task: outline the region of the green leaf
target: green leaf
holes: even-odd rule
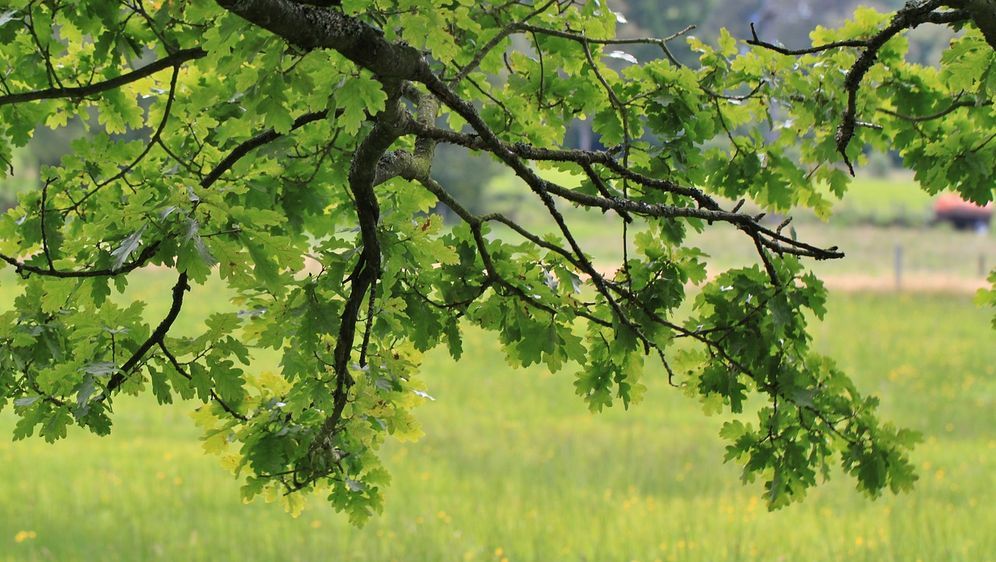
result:
[[[148,225],[146,222],[141,228],[125,238],[117,248],[110,253],[113,258],[113,263],[112,270],[120,270],[125,263],[137,249],[141,243],[141,238]]]
[[[335,105],[343,110],[342,115],[338,120],[346,134],[356,134],[359,130],[360,124],[366,120],[367,114],[375,115],[384,109],[387,98],[379,83],[365,75],[361,75],[348,78],[333,96]]]
[[[737,53],[736,40],[729,32],[726,28],[721,28],[718,43],[720,49],[720,53],[727,57],[734,57]]]

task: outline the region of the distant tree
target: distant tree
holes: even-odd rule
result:
[[[624,25],[619,26],[618,33],[620,38],[630,37],[653,36],[662,37],[691,26],[701,28],[718,12],[717,7],[729,7],[743,3],[726,0],[680,0],[663,3],[653,0],[622,0],[612,5],[617,7]],[[640,60],[647,57],[658,58],[660,49],[652,44],[637,44],[629,47]],[[695,55],[686,44],[675,42],[669,47],[680,61]]]
[[[20,416],[13,435],[57,440],[72,423],[106,435],[115,398],[149,389],[164,404],[177,396],[203,401],[197,415],[208,451],[221,452],[244,483],[244,496],[281,497],[296,511],[304,491],[320,491],[358,523],[380,508],[388,477],[375,452],[388,435],[407,439],[419,435],[411,409],[427,395],[417,375],[422,352],[442,344],[459,359],[463,322],[492,331],[514,364],[577,365],[576,392],[594,409],[640,401],[646,383],[679,385],[711,411],[742,413],[749,396],[759,396],[757,420],[724,423],[728,459],[742,463],[745,479],[763,478],[771,508],[799,499],[837,461],[869,495],[908,489],[916,478],[907,453],[917,435],[878,421],[875,398],[863,396],[831,360],[813,352],[806,324],[824,314],[825,290],[803,261],[844,257],[838,249],[815,246],[742,210],[745,197],[776,211],[800,205],[828,211],[818,183],[841,195],[866,145],[899,150],[925,190],[952,189],[977,202],[993,200],[996,124],[994,112],[996,23],[992,0],[918,0],[889,15],[862,8],[841,29],[814,31],[812,47],[780,47],[761,27],[745,43],[722,31],[715,46],[693,39],[694,66],[671,59],[667,39],[614,37],[618,17],[601,1],[500,2],[404,0],[7,1],[0,15],[0,160],[28,142],[39,123],[58,128],[78,116],[88,132],[58,166],[43,169],[44,184],[0,219],[0,259],[19,274],[21,294],[0,316],[0,402]],[[430,173],[439,144],[488,155],[523,180],[530,203],[546,211],[560,235],[542,237],[503,214],[471,211]],[[758,264],[706,279],[702,253],[685,242],[686,231],[732,224],[757,251]],[[595,267],[562,211],[567,206],[615,214],[625,261],[610,275]],[[150,325],[142,320],[143,303],[108,299],[148,265],[175,275],[166,315]],[[190,294],[212,277],[233,291],[232,312],[209,316],[204,332],[179,334],[172,329]],[[909,65],[903,58],[908,30],[923,25],[959,28],[938,69]],[[567,126],[588,116],[605,150],[562,149]],[[280,373],[252,369],[256,348],[281,352]],[[653,44],[661,58],[632,63],[622,49],[633,44]],[[543,167],[572,172],[585,180],[569,188],[543,178]],[[451,229],[426,211],[443,203],[461,220]],[[115,136],[145,129],[144,140]],[[628,62],[618,73],[604,63]],[[513,37],[532,49],[512,49]]]
[[[487,212],[488,185],[491,180],[505,170],[501,163],[483,153],[464,150],[462,147],[444,144],[436,147],[434,151],[433,165],[431,169],[430,176],[433,180],[445,186],[455,199],[470,212],[478,213]],[[449,219],[460,220],[453,214],[441,203],[435,208],[447,214]]]

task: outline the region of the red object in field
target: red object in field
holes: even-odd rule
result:
[[[956,228],[960,229],[967,228],[984,228],[989,225],[993,214],[993,202],[989,203],[984,207],[965,200],[954,194],[946,193],[939,196],[934,205],[934,215],[936,221],[948,221]]]

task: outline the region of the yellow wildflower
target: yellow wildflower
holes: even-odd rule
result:
[[[14,538],[16,543],[21,543],[27,540],[31,540],[37,538],[37,533],[34,531],[28,531],[22,530],[17,533]]]

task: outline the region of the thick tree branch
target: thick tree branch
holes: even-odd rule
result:
[[[305,50],[311,50],[319,48],[333,49],[360,66],[383,78],[404,79],[415,79],[429,72],[428,66],[419,51],[407,45],[391,43],[385,39],[381,31],[355,18],[350,17],[338,11],[296,3],[289,0],[217,0],[218,4],[254,24],[268,30]]]
[[[946,0],[943,4],[949,7],[958,9],[969,15],[974,22],[980,29],[991,47],[996,51],[996,0]]]

